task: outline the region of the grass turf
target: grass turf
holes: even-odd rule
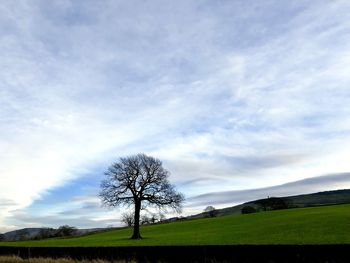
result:
[[[335,205],[319,207],[291,209],[265,212],[243,215],[235,215],[212,218],[192,220],[179,222],[145,226],[141,227],[141,234],[144,238],[141,240],[130,240],[131,233],[131,229],[114,230],[110,231],[76,238],[54,239],[35,241],[5,242],[1,242],[0,246],[32,246],[40,247],[44,246],[49,247],[82,246],[148,246],[171,245],[217,245],[240,244],[339,244],[350,243],[350,205]]]

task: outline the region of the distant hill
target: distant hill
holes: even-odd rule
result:
[[[279,197],[283,200],[288,204],[290,208],[295,208],[308,207],[329,205],[338,204],[350,204],[350,189],[345,189],[343,190],[339,190],[319,192],[310,194],[305,194],[293,196]],[[241,209],[246,206],[251,206],[258,209],[260,202],[268,199],[260,199],[248,202],[238,205],[221,209],[217,209],[217,216],[229,215],[233,214],[237,214],[241,213]],[[207,216],[207,213],[202,213],[188,217],[189,219],[194,218],[202,218]]]
[[[294,207],[302,207],[319,206],[324,205],[341,204],[345,204],[350,203],[350,189],[346,189],[342,190],[328,191],[309,194],[299,195],[295,196],[285,197]]]
[[[65,235],[60,229],[46,228],[26,228],[22,229],[12,231],[2,234],[0,234],[0,241],[16,241],[25,240],[40,239],[44,239],[53,237],[74,236],[80,236],[105,230],[104,228],[82,229],[77,229],[73,228],[73,231],[70,233]]]
[[[2,240],[7,241],[15,241],[23,239],[31,239],[38,235],[41,231],[46,230],[50,230],[47,228],[23,228],[25,229],[16,230],[12,231],[2,234]]]

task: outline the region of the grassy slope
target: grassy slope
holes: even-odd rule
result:
[[[116,230],[83,237],[66,239],[55,239],[38,241],[4,242],[0,243],[0,245],[25,246],[119,246],[162,245],[188,245],[221,244],[311,244],[350,243],[350,205],[336,205],[330,206],[307,208],[302,208],[258,213],[245,215],[234,215],[215,218],[202,219],[158,225],[145,226],[141,228],[141,233],[144,238],[143,240],[130,240],[131,229]]]
[[[290,205],[294,207],[306,207],[326,205],[343,204],[350,204],[350,189],[345,189],[343,190],[325,191],[316,193],[291,196],[279,197],[286,201]],[[241,204],[236,206],[219,209],[218,211],[220,215],[240,214],[243,207],[247,205],[257,208],[259,207],[255,200]],[[196,215],[195,218],[200,218],[202,215]]]
[[[317,206],[321,205],[342,204],[350,203],[350,191],[349,189],[345,189],[343,190],[327,191],[323,192],[301,195],[285,197],[285,199],[289,201],[293,206],[298,207]]]

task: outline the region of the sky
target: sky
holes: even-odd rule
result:
[[[102,207],[98,195],[106,169],[121,157],[142,153],[159,158],[171,174],[169,179],[186,198],[182,215],[200,213],[208,204],[220,208],[259,198],[350,188],[350,2],[346,0],[322,1],[173,0],[119,1],[96,0],[24,1],[0,0],[0,232],[27,227],[56,227],[67,224],[82,228],[118,226],[123,208],[109,209]]]

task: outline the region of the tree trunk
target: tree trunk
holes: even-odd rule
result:
[[[141,201],[139,200],[135,200],[135,207],[134,224],[133,234],[131,238],[132,239],[140,239],[142,238],[140,234],[140,230],[139,225],[140,217]]]

